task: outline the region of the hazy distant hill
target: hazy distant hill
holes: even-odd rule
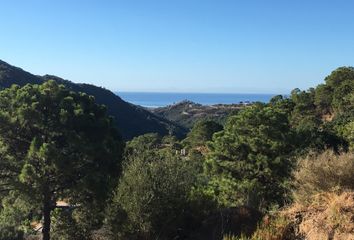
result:
[[[80,92],[84,92],[90,95],[93,95],[98,103],[106,105],[108,109],[108,113],[113,116],[122,135],[126,140],[145,133],[154,132],[164,135],[171,133],[178,136],[182,136],[186,133],[185,129],[167,120],[148,111],[143,108],[126,102],[109,90],[89,84],[76,84],[70,81],[51,75],[40,76],[34,75],[19,68],[0,60],[0,87],[5,88],[9,87],[13,84],[24,85],[28,83],[35,84],[40,84],[47,80],[52,79],[63,84],[74,91]]]
[[[182,126],[186,128],[191,128],[195,122],[202,119],[206,119],[213,120],[220,123],[224,123],[225,119],[231,114],[239,110],[245,106],[241,104],[225,104],[207,105],[203,105],[199,104],[186,100],[169,106],[150,109],[150,111],[159,116],[165,118]]]

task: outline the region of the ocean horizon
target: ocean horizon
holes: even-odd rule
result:
[[[182,101],[186,100],[190,101],[204,105],[225,104],[236,104],[243,103],[262,102],[267,103],[274,96],[279,94],[267,94],[245,93],[183,93],[161,92],[116,92],[114,93],[124,100],[133,104],[138,105],[145,107],[152,108],[162,107],[175,104]]]

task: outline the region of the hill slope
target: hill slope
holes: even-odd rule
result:
[[[168,120],[176,123],[185,128],[190,128],[198,121],[207,119],[215,121],[219,123],[223,124],[228,116],[238,111],[245,106],[241,104],[225,104],[207,105],[203,105],[199,104],[189,101],[185,100],[176,104],[164,107],[155,108],[150,110],[153,113]]]
[[[34,75],[19,68],[0,60],[0,88],[5,88],[10,87],[13,83],[22,86],[29,83],[32,84],[40,84],[47,80],[52,79],[64,85],[71,90],[78,92],[84,92],[90,95],[93,95],[98,103],[106,105],[108,109],[108,113],[114,117],[118,128],[124,139],[129,139],[142,134],[154,132],[162,135],[173,134],[179,137],[186,133],[185,129],[167,120],[148,111],[143,108],[126,102],[109,90],[89,84],[76,84],[70,81],[51,75],[40,76]]]

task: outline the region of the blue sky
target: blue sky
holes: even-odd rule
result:
[[[129,0],[123,1],[95,0],[52,0],[3,0],[0,4],[0,59],[36,74],[54,74],[73,81],[91,83],[116,91],[216,92],[257,93],[287,93],[296,86],[303,89],[320,84],[326,75],[339,66],[354,65],[354,1],[334,0],[311,1],[307,0],[288,1],[280,0],[213,0]]]

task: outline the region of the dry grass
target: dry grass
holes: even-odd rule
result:
[[[298,234],[304,235],[304,239],[317,240],[323,239],[354,240],[354,156],[353,152],[337,154],[331,151],[326,151],[321,154],[311,154],[307,157],[299,161],[298,168],[294,175],[296,182],[296,189],[293,191],[295,203],[290,207],[281,213],[293,222],[298,221]]]
[[[339,155],[336,154],[331,151],[327,151],[319,155],[311,154],[305,158],[300,160],[297,169],[294,174],[296,185],[296,190],[293,190],[295,202],[307,202],[314,195],[323,192],[330,192],[334,190],[354,190],[354,153],[343,153]]]
[[[339,193],[331,192],[318,194],[312,197],[310,204],[303,204],[297,203],[277,213],[276,217],[265,219],[255,232],[251,238],[231,236],[224,236],[224,240],[309,240],[354,240],[354,192],[350,191]]]
[[[256,230],[251,237],[241,236],[239,237],[231,235],[225,235],[223,239],[224,240],[285,240],[296,239],[292,236],[294,235],[293,227],[292,229],[293,224],[286,217],[278,215],[279,216],[268,217],[264,218],[262,223]]]
[[[248,240],[248,238],[244,237],[237,237],[233,235],[225,235],[223,238],[223,240]]]
[[[297,235],[302,235],[304,239],[315,240],[329,239],[334,240],[354,240],[354,192],[347,191],[339,194],[334,192],[323,193],[313,196],[311,204],[295,204],[291,207],[283,211],[281,214],[294,222],[298,221],[298,229]]]
[[[337,155],[329,150],[321,154],[313,154],[299,161],[298,167],[294,175],[296,182],[296,188],[294,192],[295,203],[292,205],[278,212],[275,217],[266,219],[262,223],[250,238],[230,236],[225,236],[223,240],[326,240],[354,240],[354,153],[344,153]]]
[[[263,223],[252,236],[252,240],[282,240],[289,239],[290,235],[292,235],[292,225],[290,221],[286,218],[282,216],[278,216],[278,217],[264,221]]]

